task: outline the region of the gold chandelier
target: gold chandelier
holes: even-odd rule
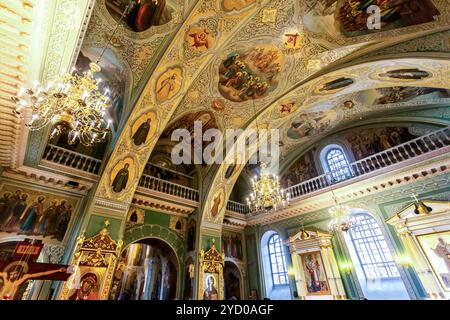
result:
[[[261,175],[252,179],[252,192],[249,198],[246,199],[250,211],[254,213],[261,212],[275,211],[277,209],[286,207],[289,203],[290,199],[290,194],[282,189],[280,189],[280,183],[277,175],[270,175],[264,171],[267,167],[265,163],[261,163]]]
[[[32,110],[31,120],[25,125],[32,131],[39,130],[51,124],[53,128],[50,135],[50,139],[63,133],[68,133],[68,144],[74,144],[79,142],[86,146],[91,146],[105,140],[107,134],[110,130],[111,120],[105,120],[105,115],[108,107],[111,107],[110,99],[105,95],[109,92],[106,90],[104,94],[99,91],[99,80],[94,78],[94,74],[101,70],[98,64],[91,62],[89,71],[79,74],[73,68],[72,73],[66,73],[54,83],[50,82],[45,87],[36,82],[34,87],[30,89],[21,89],[17,96],[11,98],[16,104],[15,113],[19,116],[23,117],[23,110],[29,108]]]
[[[17,106],[14,112],[18,117],[23,117],[23,109],[32,109],[31,120],[25,125],[32,131],[39,130],[51,124],[52,128],[50,139],[67,132],[69,145],[79,143],[89,147],[106,140],[106,136],[110,129],[112,120],[106,120],[105,116],[108,108],[112,105],[108,96],[109,90],[107,89],[102,93],[99,89],[100,80],[95,78],[94,74],[101,71],[99,63],[108,46],[112,41],[123,19],[131,6],[132,0],[122,14],[96,62],[89,65],[89,70],[81,73],[76,72],[74,67],[70,73],[65,73],[55,82],[50,82],[45,85],[41,85],[36,81],[34,87],[30,89],[21,89],[17,96],[11,98]]]
[[[350,214],[350,209],[348,206],[340,204],[335,196],[333,190],[332,192],[335,205],[329,209],[330,217],[331,215],[331,220],[328,225],[328,229],[332,232],[342,231],[347,232],[349,229],[358,225],[358,221],[356,217],[355,217]]]

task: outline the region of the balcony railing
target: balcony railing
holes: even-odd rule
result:
[[[229,200],[227,204],[227,205],[226,209],[230,211],[239,213],[244,214],[248,213],[249,211],[249,207],[245,204],[244,204],[230,200]]]
[[[42,159],[56,164],[75,169],[80,170],[84,172],[97,175],[99,172],[101,165],[101,160],[79,153],[59,147],[54,145],[48,144],[45,149],[44,154]]]
[[[199,195],[197,190],[181,185],[164,180],[152,176],[146,175],[142,175],[139,182],[139,186],[147,189],[152,190],[171,195],[185,199],[197,202],[199,199]]]
[[[286,191],[290,193],[292,199],[309,193],[314,192],[332,185],[367,174],[394,164],[399,163],[442,148],[446,147],[450,145],[450,126],[446,128],[433,132],[409,141],[360,160],[352,163],[348,166],[343,167],[336,171],[332,171],[287,188]]]

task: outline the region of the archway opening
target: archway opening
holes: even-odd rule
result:
[[[179,265],[176,255],[172,248],[165,242],[161,240],[153,238],[145,238],[129,245],[122,253],[114,276],[113,285],[110,297],[111,300],[172,300],[176,298],[177,284]]]

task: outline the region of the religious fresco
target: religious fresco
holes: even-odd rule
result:
[[[131,131],[131,136],[133,143],[137,146],[144,145],[154,137],[158,126],[158,121],[156,112],[152,111],[142,115],[136,120],[132,126]]]
[[[190,47],[196,49],[194,50],[202,51],[206,51],[212,47],[213,43],[213,38],[211,32],[212,31],[209,31],[207,27],[203,27],[198,25],[193,25],[195,26],[191,26],[188,32],[188,43]]]
[[[294,112],[298,109],[298,105],[293,101],[284,101],[286,102],[282,102],[278,107],[278,110],[281,116],[286,116]]]
[[[314,295],[330,295],[331,293],[326,274],[324,268],[322,258],[320,252],[311,252],[300,255],[304,272],[305,279],[306,281],[307,295],[311,296]]]
[[[351,150],[356,160],[360,160],[361,159],[401,144],[415,138],[416,137],[409,132],[408,128],[402,127],[396,127],[392,128],[377,128],[360,130],[359,132],[346,135],[345,139],[351,146]]]
[[[182,70],[176,66],[175,68],[171,68],[165,71],[158,79],[156,83],[156,88],[155,88],[157,100],[161,102],[169,100],[175,96],[179,91],[181,87],[182,83]]]
[[[286,174],[282,176],[280,183],[283,188],[287,188],[300,183],[316,177],[318,173],[316,169],[312,151],[308,151],[308,152],[296,160],[290,167]]]
[[[25,235],[30,238],[42,239],[48,243],[63,241],[67,229],[69,225],[75,209],[77,202],[72,199],[26,188],[5,185],[1,188],[0,195],[0,237],[7,237],[13,235]]]
[[[127,187],[132,181],[134,177],[135,173],[135,167],[133,159],[130,157],[121,160],[117,162],[117,163],[111,171],[110,177],[111,181],[111,188],[115,193],[119,193],[127,189]]]
[[[292,139],[297,140],[308,137],[320,135],[330,129],[338,118],[338,116],[335,110],[326,110],[322,111],[308,113],[304,113],[297,117],[291,124],[287,132],[287,136]]]
[[[105,3],[108,10],[115,20],[119,21],[123,13],[125,12],[124,18],[122,18],[123,24],[130,30],[137,32],[141,32],[146,30],[153,26],[163,25],[169,22],[172,18],[172,10],[169,5],[170,1],[162,0],[106,0]]]
[[[374,89],[362,91],[357,93],[357,99],[362,102],[369,105],[379,105],[419,100],[438,98],[450,98],[450,90],[437,88],[417,87],[410,87],[399,86],[395,87],[390,87]]]
[[[222,234],[222,250],[224,253],[226,257],[233,258],[241,260],[243,259],[243,252],[242,235],[238,233],[224,231]]]
[[[350,78],[344,77],[342,77],[326,83],[318,90],[321,93],[326,93],[335,92],[348,86],[354,83],[354,80]]]
[[[141,225],[144,224],[145,212],[145,211],[139,208],[132,206],[131,205],[127,215],[126,222],[126,227],[133,227],[137,225]]]
[[[240,102],[264,97],[276,88],[278,84],[278,77],[282,69],[284,60],[280,51],[275,47],[268,45],[261,45],[251,49],[231,52],[227,57],[220,65],[219,70],[219,83],[218,88],[223,97],[234,102]]]
[[[441,14],[431,0],[308,0],[307,7],[303,20],[304,25],[309,31],[317,33],[323,33],[335,38],[343,36],[348,37],[360,36],[405,27],[426,23],[435,21],[435,17]],[[379,7],[381,11],[381,28],[377,29],[369,30],[367,23],[369,16],[367,10],[371,5],[375,5]]]
[[[382,78],[393,80],[419,80],[433,76],[430,72],[422,70],[415,68],[403,68],[401,69],[395,69],[380,73],[378,75],[379,78],[384,79]]]
[[[96,79],[100,79],[99,88],[101,92],[106,92],[112,104],[112,108],[107,108],[107,117],[112,120],[113,128],[117,131],[124,108],[125,100],[126,80],[128,77],[127,71],[117,59],[111,50],[106,50],[99,64],[102,70],[94,75]],[[77,72],[80,73],[88,71],[90,62],[96,62],[101,53],[101,49],[82,49],[78,57],[75,67]]]
[[[254,3],[255,3],[256,0],[222,0],[222,8],[227,12],[235,10],[237,11],[248,7]]]
[[[418,241],[422,250],[423,250],[428,261],[432,268],[434,273],[438,279],[445,291],[450,291],[450,231],[440,232],[429,234],[417,236]]]
[[[209,215],[211,220],[214,221],[220,216],[223,206],[224,208],[225,202],[224,204],[225,193],[223,189],[219,189],[214,195],[211,200],[210,203]]]

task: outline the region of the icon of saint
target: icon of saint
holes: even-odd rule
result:
[[[129,169],[129,163],[125,163],[123,168],[119,170],[114,179],[112,185],[113,191],[118,193],[125,189],[128,181],[129,176],[129,172],[128,167]]]
[[[148,134],[150,129],[151,123],[151,119],[149,118],[144,122],[142,123],[133,135],[132,138],[134,142],[134,144],[138,146],[145,143],[147,139]]]
[[[205,300],[218,300],[218,292],[216,288],[215,287],[215,280],[213,276],[209,276],[207,280],[207,287],[204,291],[203,298]]]

